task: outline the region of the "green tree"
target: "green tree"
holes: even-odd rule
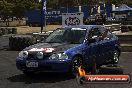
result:
[[[39,3],[39,0],[0,0],[0,16],[4,18],[9,18],[7,17],[15,16],[19,18],[22,18],[24,15],[26,11],[33,9],[40,9],[41,7],[41,3]],[[47,0],[47,8],[55,8],[68,6],[68,7],[72,6],[85,5],[89,5],[87,6],[99,4],[100,1],[104,1],[106,3],[110,3],[118,5],[125,4],[132,4],[132,0]]]

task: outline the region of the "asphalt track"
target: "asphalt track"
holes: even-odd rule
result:
[[[127,84],[120,83],[112,84],[89,84],[79,85],[76,80],[76,78],[69,75],[63,74],[39,74],[32,77],[25,76],[21,71],[17,70],[16,66],[15,65],[15,60],[19,52],[20,51],[8,51],[4,49],[0,49],[0,88],[132,88],[132,82],[131,82]],[[132,52],[122,52],[120,59],[119,64],[124,70],[124,74],[130,74],[131,78],[132,76]],[[2,46],[6,46],[4,45],[8,43],[7,42],[3,42],[4,39],[0,38],[0,43]]]

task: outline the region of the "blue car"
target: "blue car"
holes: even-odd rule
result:
[[[16,60],[16,65],[19,70],[23,71],[24,74],[32,74],[36,72],[67,72],[76,73],[77,69],[77,67],[82,66],[86,69],[92,68],[93,62],[96,62],[97,67],[109,63],[116,64],[119,62],[120,50],[120,46],[118,38],[107,30],[104,26],[98,25],[83,25],[81,26],[74,26],[58,28],[52,33],[44,40],[39,43],[36,44],[28,47],[24,49],[24,50],[20,52]]]

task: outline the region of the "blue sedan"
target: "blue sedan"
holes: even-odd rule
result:
[[[117,64],[119,62],[120,50],[120,46],[118,38],[107,30],[104,26],[96,25],[84,25],[82,26],[75,26],[58,28],[52,33],[44,40],[39,43],[36,44],[28,47],[24,49],[24,50],[20,52],[16,60],[16,65],[19,70],[23,71],[24,74],[32,74],[36,72],[67,72],[76,73],[77,69],[77,67],[82,66],[86,69],[87,69],[91,68],[93,64],[91,63],[96,62],[97,67],[109,63]]]

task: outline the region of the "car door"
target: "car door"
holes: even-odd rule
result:
[[[89,68],[90,65],[91,67],[94,60],[95,60],[98,65],[100,61],[99,60],[100,56],[99,58],[100,54],[99,56],[100,53],[99,52],[98,37],[100,34],[99,29],[95,27],[90,30],[89,31],[87,35],[87,39],[86,37],[87,43],[84,45],[86,46],[85,51],[86,63]],[[90,41],[90,39],[95,39],[95,41]]]
[[[99,39],[98,45],[99,43],[100,57],[101,61],[100,64],[106,63],[110,57],[111,49],[112,51],[111,42],[111,38],[108,37],[108,30],[103,27],[100,27],[99,29],[101,33],[100,38],[102,39]]]

